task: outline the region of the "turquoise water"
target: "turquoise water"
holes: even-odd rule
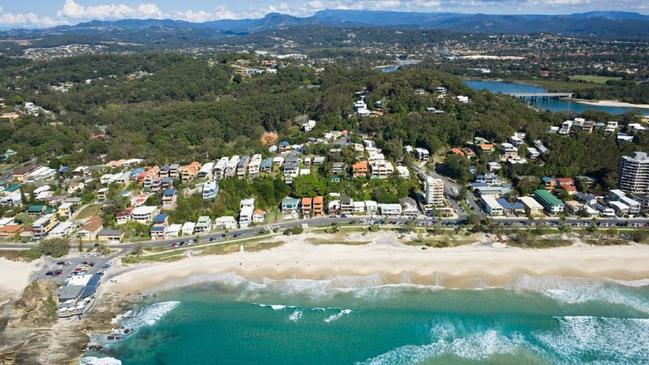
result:
[[[528,99],[527,102],[536,107],[555,112],[569,111],[576,113],[581,113],[590,110],[605,112],[615,115],[622,114],[626,112],[633,111],[637,112],[641,114],[649,115],[649,110],[640,108],[618,107],[594,106],[572,102],[571,100],[557,99],[541,100],[533,101]],[[465,84],[471,88],[477,90],[486,90],[495,93],[540,93],[546,91],[541,87],[527,84],[506,82],[474,80],[465,80]]]
[[[502,289],[454,290],[412,285],[383,285],[380,277],[345,278],[323,281],[298,280],[249,282],[230,273],[211,284],[203,284],[165,292],[140,307],[131,318],[122,321],[124,325],[135,330],[134,334],[118,343],[112,343],[103,354],[89,354],[125,364],[649,364],[649,287],[630,287],[604,282],[550,278],[534,278],[523,276]]]

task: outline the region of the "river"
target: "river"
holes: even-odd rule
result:
[[[649,115],[649,109],[626,107],[596,106],[579,103],[566,99],[557,99],[539,100],[533,101],[528,99],[527,102],[536,107],[554,112],[559,112],[568,111],[576,113],[582,113],[588,110],[604,112],[614,115],[618,115],[632,111],[645,115]],[[486,90],[495,93],[538,93],[547,92],[544,88],[537,86],[528,84],[496,81],[470,80],[465,80],[465,84],[471,88],[477,90]]]

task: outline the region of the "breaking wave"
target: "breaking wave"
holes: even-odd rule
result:
[[[601,280],[581,279],[551,276],[553,277],[535,277],[527,275],[521,275],[506,285],[504,288],[517,291],[524,290],[533,291],[562,303],[573,304],[583,303],[593,301],[600,301],[612,304],[623,305],[644,313],[649,313],[649,301],[646,299],[632,293],[624,286],[610,282]]]
[[[329,323],[335,321],[339,319],[345,315],[352,313],[352,310],[350,309],[344,309],[339,312],[335,314],[333,314],[326,318],[324,320],[325,323]]]
[[[303,315],[303,311],[299,310],[295,310],[294,312],[289,315],[288,320],[292,322],[296,322],[300,320],[301,319]]]
[[[89,356],[81,359],[80,360],[79,364],[82,365],[122,365],[122,361],[119,360],[111,357],[99,357]]]

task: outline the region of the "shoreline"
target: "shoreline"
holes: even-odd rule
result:
[[[581,104],[589,105],[593,106],[612,107],[634,108],[641,109],[649,109],[649,104],[636,104],[618,101],[616,100],[594,100],[584,99],[570,98],[566,100],[568,100]]]
[[[124,298],[134,295],[149,294],[181,287],[214,282],[228,282],[246,280],[257,282],[292,280],[323,280],[349,290],[355,282],[377,285],[412,284],[458,289],[478,289],[504,287],[524,276],[599,279],[632,286],[649,280],[649,245],[611,246],[588,246],[577,240],[573,246],[543,249],[527,249],[502,246],[486,241],[450,248],[426,249],[401,244],[394,233],[381,232],[367,235],[373,239],[367,245],[352,245],[338,244],[314,245],[307,242],[310,234],[295,236],[279,247],[259,252],[238,252],[226,255],[189,257],[175,262],[138,264],[121,268],[122,272],[116,272],[100,287],[101,293],[111,293]]]

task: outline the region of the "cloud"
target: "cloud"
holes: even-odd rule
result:
[[[135,18],[161,18],[163,14],[159,8],[154,4],[150,3],[144,3],[134,7],[124,4],[109,4],[91,5],[85,6],[80,4],[74,0],[66,0],[62,8],[57,14],[60,18],[77,19],[112,19]]]
[[[32,12],[24,13],[19,13],[5,12],[3,7],[0,6],[0,25],[9,26],[53,26],[57,25],[64,24],[64,22],[47,16],[41,17]]]
[[[196,10],[177,11],[173,17],[175,19],[184,20],[192,22],[203,22],[215,20],[228,19],[236,19],[241,17],[240,15],[236,14],[227,8],[223,6],[219,6],[213,11]]]

